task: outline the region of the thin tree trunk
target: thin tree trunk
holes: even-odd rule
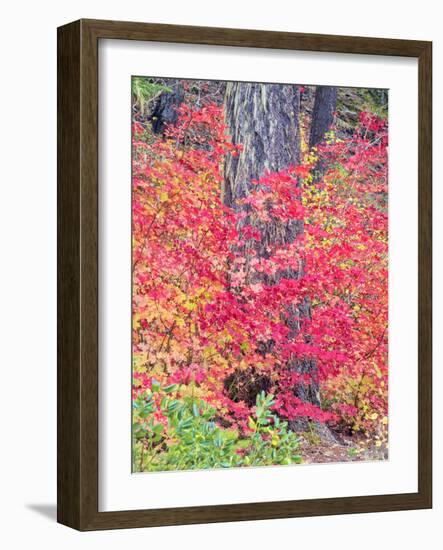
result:
[[[333,115],[336,109],[337,99],[337,88],[328,86],[319,86],[316,89],[310,132],[309,147],[313,147],[322,141],[325,135],[329,130],[333,121]]]

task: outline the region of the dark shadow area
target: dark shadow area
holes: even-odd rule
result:
[[[26,508],[31,510],[53,521],[56,521],[57,515],[57,508],[55,504],[25,504]]]

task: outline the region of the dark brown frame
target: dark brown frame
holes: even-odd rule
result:
[[[92,530],[339,514],[432,508],[432,400],[431,340],[432,256],[431,212],[432,200],[432,42],[276,32],[91,20],[80,20],[58,28],[58,488],[58,522],[80,530]],[[418,443],[418,493],[306,500],[108,512],[98,512],[98,184],[98,40],[103,38],[328,52],[413,57],[418,58],[419,114],[418,122],[419,142],[418,184],[419,188],[419,262]]]

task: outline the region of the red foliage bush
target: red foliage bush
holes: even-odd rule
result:
[[[224,382],[235,371],[267,376],[277,400],[274,406],[278,414],[288,419],[306,417],[323,422],[330,421],[370,433],[379,433],[387,413],[387,245],[387,129],[384,121],[368,113],[361,113],[354,136],[343,141],[331,134],[317,149],[306,154],[300,166],[290,167],[282,173],[266,174],[252,185],[252,192],[238,203],[238,211],[227,207],[222,203],[223,163],[226,156],[239,154],[240,147],[232,145],[227,134],[221,108],[209,103],[199,111],[182,104],[177,125],[169,128],[165,139],[145,139],[142,125],[135,123],[133,129],[133,344],[135,392],[147,385],[151,376],[165,383],[180,383],[180,393],[197,395],[217,407],[221,421],[236,425],[246,432],[250,408],[227,392]],[[315,363],[323,407],[301,401],[293,392],[297,383],[310,384],[309,374],[301,374],[289,366],[304,359]],[[290,244],[267,244],[266,254],[259,253],[268,223],[303,220],[303,230]],[[309,304],[309,316],[298,313]],[[318,159],[325,168],[318,176]],[[298,273],[294,278],[284,273]]]

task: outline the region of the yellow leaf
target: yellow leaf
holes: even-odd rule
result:
[[[159,197],[161,202],[165,202],[168,201],[169,197],[167,193],[166,192],[162,192]]]
[[[255,430],[257,427],[255,422],[253,418],[252,417],[248,417],[248,425],[251,430]]]

